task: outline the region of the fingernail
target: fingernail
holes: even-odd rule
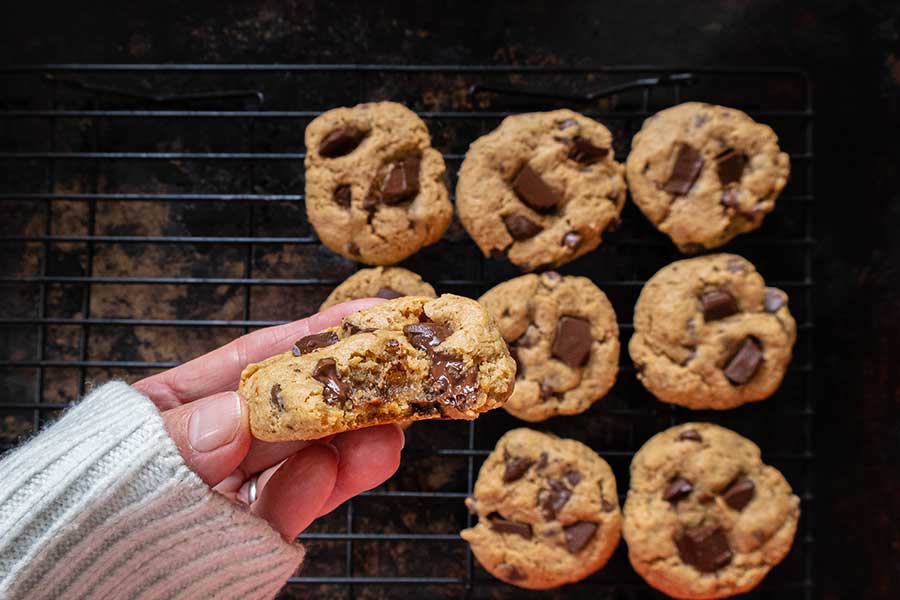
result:
[[[336,461],[339,465],[340,462],[340,450],[334,444],[328,443],[322,443],[317,445],[319,445],[329,449],[334,453]]]
[[[239,395],[234,392],[227,392],[197,401],[188,423],[188,442],[196,452],[210,452],[228,444],[235,438],[241,422],[242,412],[242,406]]]

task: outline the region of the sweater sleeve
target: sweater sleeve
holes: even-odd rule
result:
[[[147,398],[122,382],[111,382],[97,389],[49,428],[0,460],[0,598],[20,599],[125,598],[190,598],[255,599],[272,598],[304,558],[302,546],[287,544],[268,523],[209,489],[184,463],[156,408]]]

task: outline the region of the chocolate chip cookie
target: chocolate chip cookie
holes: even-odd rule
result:
[[[477,525],[461,532],[481,565],[498,579],[523,588],[546,589],[581,580],[604,566],[619,542],[621,522],[615,479],[609,465],[589,447],[579,442],[523,428],[510,431],[501,438],[482,466],[471,498],[466,501],[470,511],[479,517]]]
[[[306,129],[306,213],[323,244],[345,257],[369,264],[384,265],[399,262],[422,248],[439,240],[451,221],[452,208],[444,180],[445,166],[441,154],[433,148],[427,128],[414,112],[396,102],[378,102],[331,110],[314,119]]]
[[[676,598],[704,599],[721,598],[751,590],[789,552],[796,530],[800,512],[798,498],[780,472],[762,462],[759,448],[752,442],[732,431],[709,423],[689,423],[670,428],[648,440],[635,456],[631,465],[631,481],[624,509],[624,535],[633,567],[650,585]]]
[[[506,257],[525,271],[561,265],[597,247],[605,230],[616,225],[625,200],[624,167],[613,159],[611,133],[601,124],[568,109],[549,112],[524,114],[506,118],[496,130],[478,139],[472,144],[460,169],[456,201],[460,220],[486,257]]]
[[[344,431],[386,423],[433,419],[474,419],[482,412],[498,407],[508,398],[514,385],[515,365],[497,328],[488,313],[474,300],[448,294],[435,299],[411,296],[394,299],[343,318],[341,325],[298,340],[291,351],[245,367],[238,390],[248,400],[252,435],[266,441],[309,440]]]
[[[605,395],[615,382],[618,369],[619,349],[618,328],[615,313],[605,294],[587,278],[561,275],[551,270],[540,275],[529,274],[501,283],[490,290],[479,299],[497,323],[517,365],[517,378],[514,392],[504,407],[510,414],[527,421],[541,421],[556,415],[571,415],[583,412]]]
[[[682,252],[689,253],[720,246],[739,234],[755,229],[761,225],[765,215],[774,209],[776,199],[788,181],[790,167],[788,155],[780,150],[777,136],[770,127],[756,122],[740,110],[692,101],[666,109],[647,119],[633,140],[627,163],[627,176],[632,198],[647,218],[661,231],[667,234]]]
[[[333,290],[320,307],[320,311],[337,304],[357,299],[373,297],[392,299],[404,296],[423,296],[432,298],[436,297],[433,287],[424,281],[418,274],[400,267],[378,267],[369,269],[361,269],[344,281]]]
[[[767,286],[750,262],[734,254],[717,254],[673,262],[655,274],[641,291],[634,313],[634,333],[629,344],[629,352],[638,370],[638,379],[660,400],[696,409],[729,409],[747,402],[765,399],[779,387],[792,357],[792,348],[796,338],[796,324],[788,309],[788,297],[783,291]]]

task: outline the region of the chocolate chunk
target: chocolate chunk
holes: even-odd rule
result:
[[[511,457],[506,460],[504,473],[502,478],[504,483],[509,483],[520,479],[535,461],[524,457]]]
[[[726,265],[729,272],[736,273],[742,272],[746,269],[743,261],[739,259],[729,259]]]
[[[582,479],[582,475],[579,471],[575,470],[571,470],[566,472],[564,476],[569,483],[572,487],[576,486]]]
[[[410,156],[395,164],[390,171],[381,190],[381,196],[384,203],[389,205],[398,204],[416,195],[419,191],[420,156]]]
[[[562,130],[577,124],[576,120],[572,118],[568,118],[564,120],[557,123],[557,128]]]
[[[777,311],[785,304],[786,300],[785,295],[781,291],[774,288],[765,288],[764,299],[764,308],[766,312],[773,313]]]
[[[593,340],[590,329],[590,322],[577,317],[564,316],[559,319],[551,349],[551,355],[573,368],[582,367],[588,360]]]
[[[359,333],[370,333],[376,330],[372,328],[361,328],[357,326],[351,322],[345,320],[342,324],[342,328],[346,331],[348,335],[355,335]]]
[[[349,387],[339,377],[337,373],[336,364],[335,360],[331,358],[323,358],[318,361],[313,373],[313,378],[320,382],[324,385],[323,396],[326,403],[333,404],[340,403],[349,399],[350,393]]]
[[[501,563],[498,568],[503,576],[510,581],[521,581],[527,579],[527,575],[524,573],[514,565],[507,563]]]
[[[717,525],[709,524],[689,528],[674,540],[682,561],[693,566],[702,572],[713,572],[725,566],[731,562],[733,556],[723,529]]]
[[[542,513],[545,519],[550,520],[554,520],[558,513],[569,500],[572,493],[561,480],[549,479],[548,482],[550,489],[541,490],[538,495],[538,501],[542,509]]]
[[[285,409],[283,398],[281,393],[282,391],[280,384],[274,384],[270,390],[270,398],[273,405],[280,410],[284,410]]]
[[[739,309],[733,296],[729,293],[723,290],[715,290],[704,293],[701,297],[701,301],[704,315],[704,319],[708,322],[728,317],[739,312]]]
[[[334,190],[333,198],[336,203],[346,208],[349,208],[351,204],[352,194],[350,185],[340,185]]]
[[[516,346],[524,348],[531,348],[534,344],[533,339],[529,338],[527,332],[519,337],[514,343]]]
[[[616,506],[604,499],[602,500],[601,501],[601,508],[603,512],[612,512],[615,508]]]
[[[573,250],[577,248],[582,241],[582,237],[579,233],[575,232],[569,232],[564,235],[562,241],[562,245],[568,248]]]
[[[539,391],[540,397],[542,401],[546,401],[554,396],[555,391],[549,384],[545,382],[541,382],[539,386]]]
[[[539,470],[544,468],[548,465],[549,459],[547,452],[541,452],[536,468]]]
[[[677,440],[682,441],[691,441],[702,442],[702,438],[700,434],[694,429],[688,429],[683,431],[677,436]]]
[[[696,149],[689,145],[681,143],[678,148],[675,161],[672,172],[668,180],[663,187],[664,191],[674,194],[682,195],[687,194],[697,179],[704,164],[704,160],[702,156]]]
[[[580,163],[587,164],[603,158],[609,153],[609,149],[596,146],[588,140],[580,136],[575,136],[572,141],[572,146],[569,152],[568,157],[573,160]]]
[[[755,495],[755,485],[752,480],[744,476],[736,479],[726,490],[722,495],[725,502],[732,508],[738,511],[742,511]]]
[[[432,382],[430,394],[433,401],[450,404],[458,408],[468,404],[473,400],[477,389],[477,369],[465,369],[464,363],[456,357],[445,353],[435,353],[431,356],[433,360],[429,375]]]
[[[360,250],[358,246],[354,241],[350,241],[347,246],[347,250],[351,255],[356,256],[360,256]]]
[[[406,294],[401,293],[389,288],[379,288],[375,296],[379,298],[388,299],[393,299],[402,297]]]
[[[362,208],[368,212],[367,223],[371,224],[371,221],[376,211],[379,199],[378,195],[370,190],[369,194],[364,198],[362,204]]]
[[[362,141],[368,133],[350,126],[345,126],[337,129],[328,134],[321,142],[319,148],[319,154],[327,158],[334,158],[348,154],[354,150]]]
[[[747,337],[743,341],[734,355],[728,362],[724,369],[724,373],[731,383],[737,385],[743,384],[750,380],[757,371],[763,360],[763,352],[758,342],[751,337]]]
[[[716,157],[717,169],[717,173],[720,181],[723,186],[740,181],[746,161],[746,156],[730,148]]]
[[[566,544],[567,549],[570,553],[574,554],[583,549],[594,535],[598,528],[598,524],[586,521],[580,521],[574,524],[564,527]]]
[[[532,238],[543,230],[542,226],[521,215],[515,214],[502,217],[505,226],[510,235],[517,241],[520,241]]]
[[[414,415],[444,415],[440,406],[428,403],[423,401],[419,402],[411,402],[411,408]]]
[[[505,519],[495,513],[489,516],[490,526],[493,531],[503,534],[515,534],[520,536],[527,540],[532,539],[532,529],[529,524]]]
[[[562,276],[556,271],[546,271],[542,276],[551,282],[557,282],[561,280]]]
[[[332,345],[338,342],[338,335],[334,332],[323,332],[306,336],[297,341],[292,348],[292,352],[294,356],[300,356],[314,351],[318,349]]]
[[[555,189],[550,187],[527,163],[520,171],[513,184],[514,191],[525,204],[537,211],[546,211],[552,209],[562,202],[563,198]]]
[[[739,206],[739,197],[738,193],[735,189],[731,189],[731,188],[724,191],[721,197],[720,202],[725,207],[735,208]]]
[[[438,345],[453,333],[449,327],[435,323],[418,323],[404,326],[403,331],[409,342],[412,346],[420,350],[428,351],[433,347]]]
[[[692,484],[687,480],[680,477],[676,477],[666,487],[663,494],[663,498],[674,505],[689,495],[693,490]]]

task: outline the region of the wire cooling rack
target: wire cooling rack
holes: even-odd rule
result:
[[[92,383],[118,376],[132,381],[214,348],[243,332],[311,314],[332,287],[359,267],[320,246],[303,213],[303,130],[310,120],[329,108],[385,98],[406,103],[425,120],[448,165],[452,185],[469,143],[517,112],[569,107],[604,122],[613,132],[617,159],[624,160],[633,134],[649,114],[682,101],[699,100],[735,106],[773,127],[792,160],[792,180],[762,228],[723,247],[753,261],[770,284],[786,290],[800,327],[794,360],[780,390],[768,401],[725,412],[694,412],[656,402],[637,382],[626,351],[633,305],[646,278],[680,255],[629,202],[621,225],[598,249],[559,270],[592,278],[609,295],[619,318],[623,350],[619,380],[608,396],[581,416],[555,418],[535,426],[588,443],[612,465],[623,500],[632,455],[649,436],[673,424],[690,420],[712,420],[748,436],[762,447],[765,460],[783,471],[802,500],[803,515],[793,550],[749,598],[814,597],[813,450],[813,112],[810,80],[804,72],[787,68],[480,66],[296,65],[79,65],[10,66],[1,69],[0,116],[0,274],[0,448],[6,449],[53,418]],[[457,532],[473,522],[463,504],[484,458],[502,433],[521,424],[500,409],[473,422],[424,422],[410,428],[402,467],[388,483],[340,507],[301,536],[309,551],[306,565],[283,589],[284,598],[483,598],[542,597],[639,599],[660,597],[629,568],[624,542],[605,569],[577,584],[538,595],[496,581],[478,566]],[[404,262],[441,291],[476,297],[494,284],[519,274],[509,263],[485,260],[456,224],[440,242]]]

